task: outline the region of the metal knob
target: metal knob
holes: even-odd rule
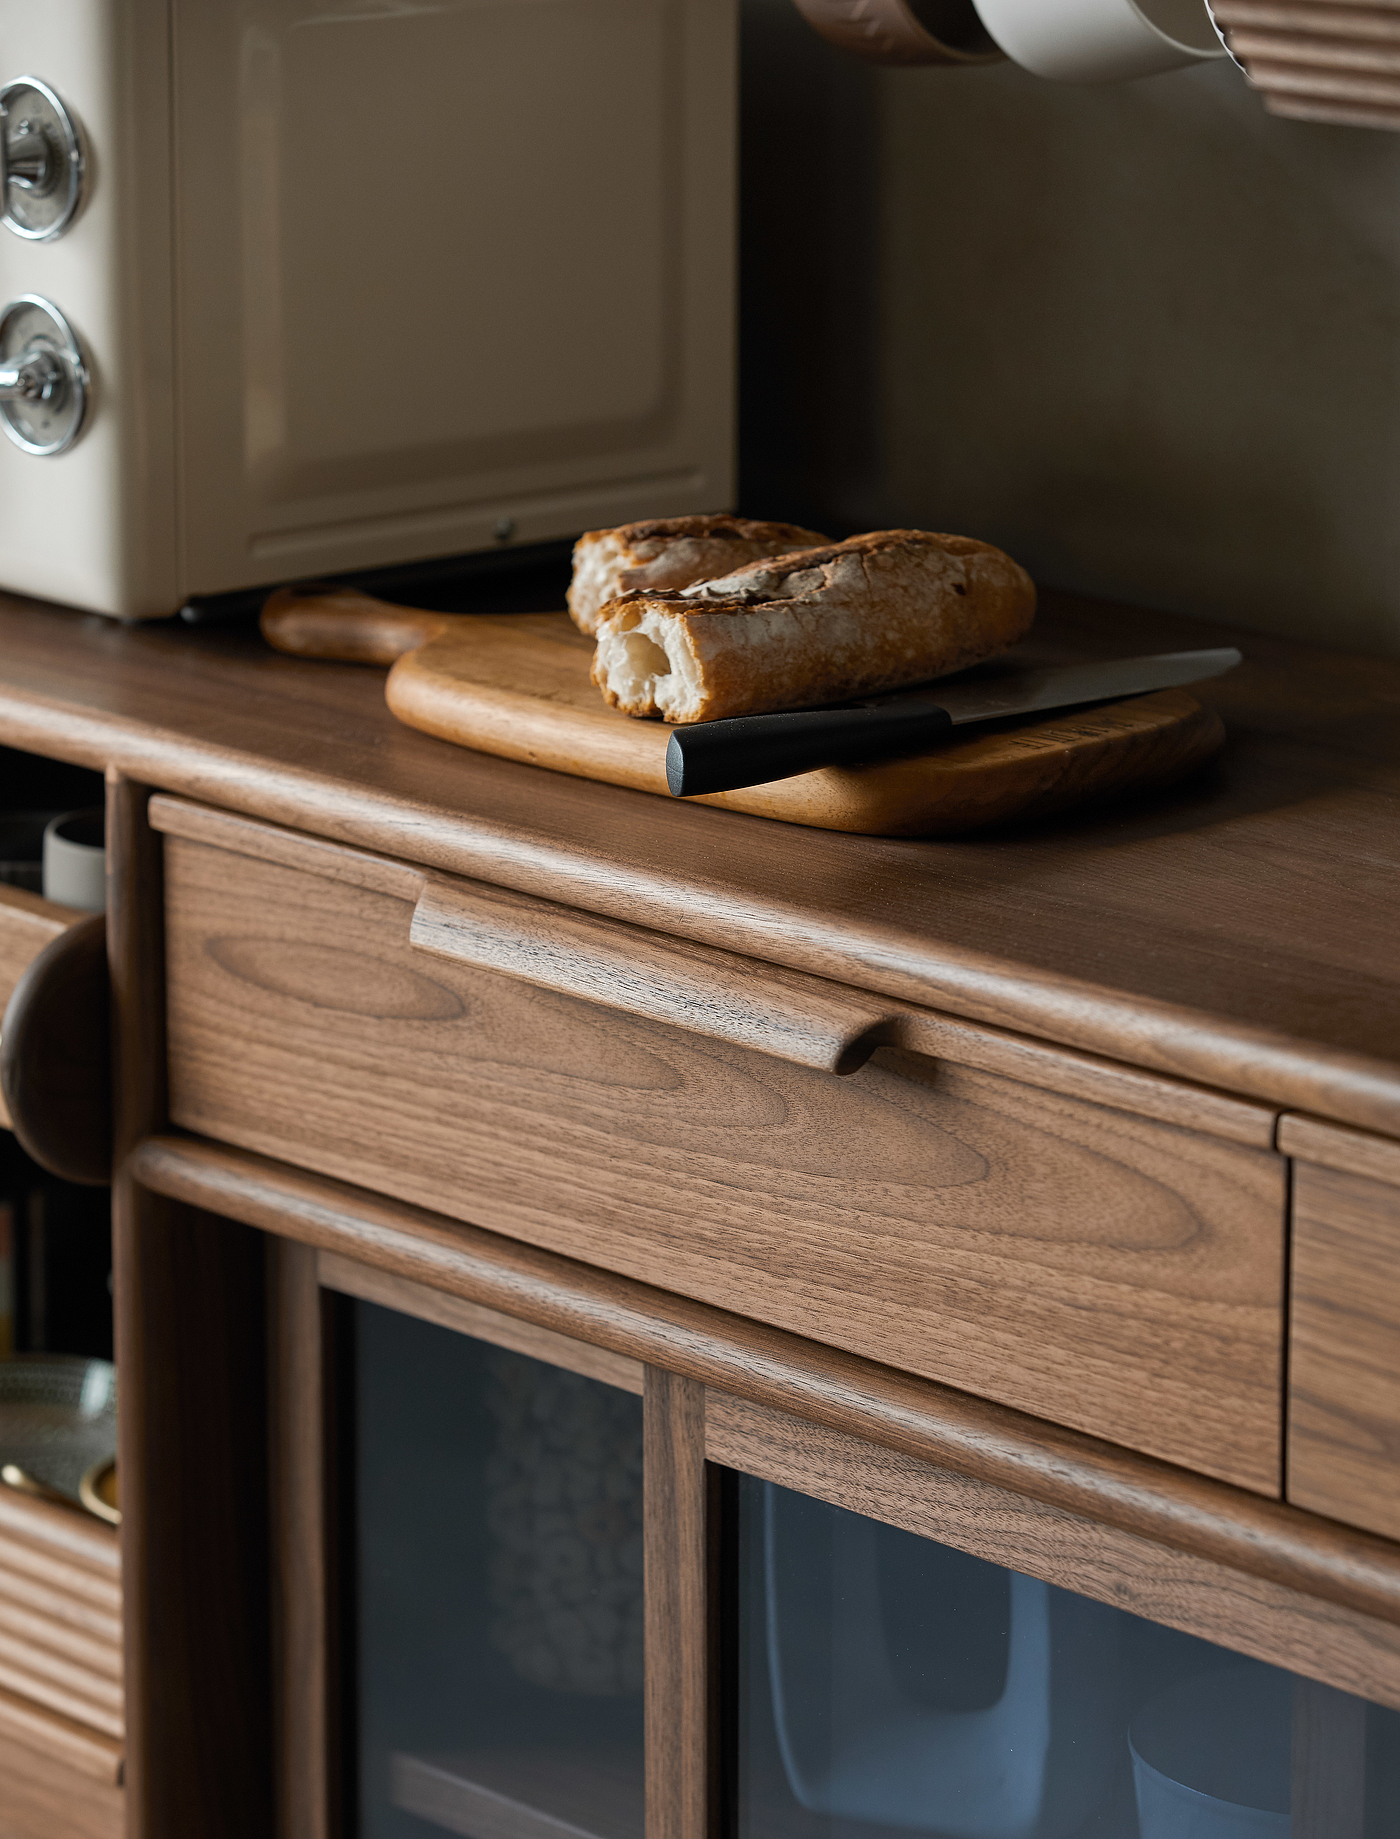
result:
[[[82,429],[87,407],[89,373],[76,339],[60,311],[49,301],[28,294],[11,301],[0,314],[0,420],[8,437],[25,452],[42,456],[58,454],[73,444]]]
[[[0,222],[29,241],[55,240],[68,228],[80,203],[85,165],[77,126],[65,105],[52,89],[36,77],[23,76],[0,88]]]
[[[20,401],[49,403],[63,386],[65,378],[64,368],[53,352],[44,346],[32,345],[12,361],[0,365],[0,402]]]

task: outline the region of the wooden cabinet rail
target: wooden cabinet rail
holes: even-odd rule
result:
[[[1400,1627],[1400,1555],[1393,1544],[1003,1407],[661,1290],[255,1155],[181,1136],[143,1141],[129,1159],[128,1172],[144,1189],[348,1259],[366,1268],[528,1322],[629,1360],[659,1365],[724,1392],[1140,1536]]]

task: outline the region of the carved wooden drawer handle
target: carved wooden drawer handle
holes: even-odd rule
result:
[[[556,906],[428,875],[414,909],[409,938],[418,949],[614,1009],[643,1016],[811,1067],[839,1073],[855,1072],[879,1045],[900,1038],[900,1007],[819,979],[697,944],[674,940]]]
[[[104,915],[84,919],[54,938],[30,963],[15,986],[0,1026],[0,1090],[17,1139],[37,1163],[66,1180],[97,1186],[110,1180],[111,1122],[108,982]]]
[[[159,794],[149,804],[152,826],[168,835],[282,865],[412,903],[409,940],[419,950],[619,1011],[642,1016],[828,1072],[854,1073],[882,1043],[908,1043],[909,1006],[809,975],[478,882],[460,880],[398,860]]]

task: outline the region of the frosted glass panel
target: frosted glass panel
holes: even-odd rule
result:
[[[642,1839],[642,1659],[641,1402],[630,1393],[372,1305],[354,1306],[359,1734],[359,1831],[364,1839],[425,1839],[432,1829],[490,1839],[559,1839],[562,1826],[595,1839]]]
[[[739,1836],[752,1839],[1162,1839],[1393,1839],[1400,1830],[1400,1714],[1034,1579],[782,1488],[745,1477],[740,1486]]]

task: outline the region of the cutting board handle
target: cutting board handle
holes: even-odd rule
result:
[[[454,616],[393,605],[353,589],[304,590],[283,587],[272,594],[264,606],[259,623],[265,640],[279,651],[306,658],[387,665],[441,633]]]

